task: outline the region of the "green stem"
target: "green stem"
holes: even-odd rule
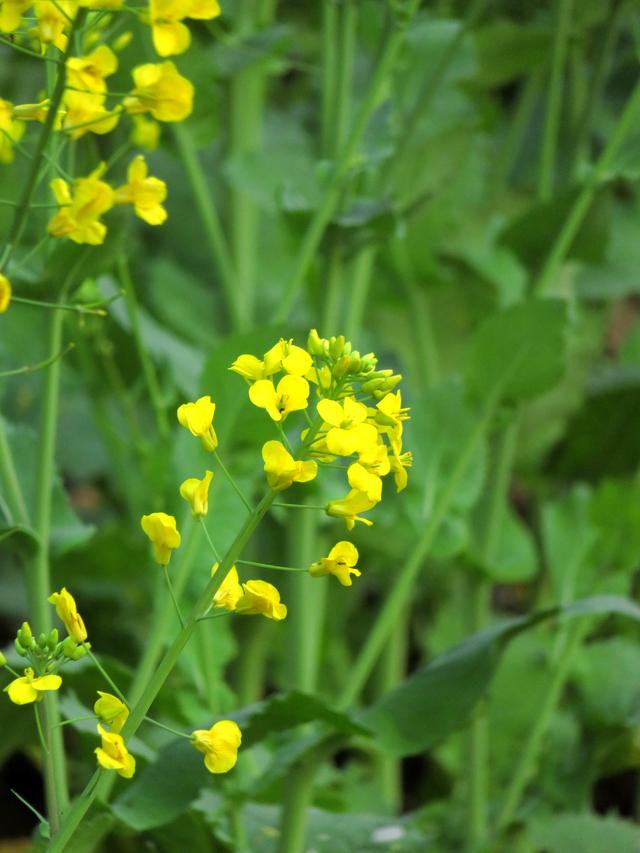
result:
[[[144,721],[149,723],[174,735],[191,740],[191,736],[185,733],[172,728],[148,716],[144,716]]]
[[[334,130],[337,71],[338,66],[336,46],[338,42],[337,33],[337,3],[333,0],[324,0],[322,11],[322,31],[323,35],[322,46],[322,94],[321,117],[321,152],[323,157],[328,159],[332,153],[335,134]]]
[[[236,285],[236,275],[231,256],[214,202],[212,192],[208,187],[204,171],[199,159],[190,132],[180,124],[176,124],[173,129],[182,163],[195,200],[197,209],[206,235],[214,262],[218,270],[232,323],[235,329],[243,328],[244,320],[241,302],[241,295]]]
[[[216,561],[220,562],[221,558],[219,552],[214,544],[212,539],[206,526],[205,521],[203,517],[200,517],[200,522],[205,535],[205,537],[211,549]]]
[[[545,295],[554,281],[559,268],[564,261],[574,239],[588,212],[596,192],[614,158],[628,133],[633,127],[640,109],[640,83],[637,83],[606,145],[573,205],[548,255],[535,287],[535,293],[539,296]]]
[[[493,198],[498,198],[511,175],[518,155],[521,150],[524,138],[529,129],[533,113],[540,93],[541,83],[541,74],[534,72],[528,78],[522,88],[514,114],[511,120],[507,133],[495,159],[495,172],[493,180]]]
[[[541,202],[549,199],[553,189],[559,126],[562,104],[562,98],[563,78],[567,55],[573,0],[558,0],[557,24],[555,28],[555,35],[552,53],[551,76],[541,150],[541,159],[538,186],[538,196]]]
[[[395,241],[395,257],[400,273],[401,281],[406,293],[409,306],[409,312],[418,363],[418,374],[425,388],[433,384],[438,378],[440,371],[438,352],[438,348],[436,343],[428,297],[426,291],[418,285],[409,253],[405,242]]]
[[[169,575],[167,566],[166,565],[162,567],[165,580],[170,596],[174,609],[180,623],[181,627],[184,627],[184,620],[175,594],[173,588]]]
[[[216,449],[214,452],[214,456],[224,475],[246,508],[251,513],[253,510],[251,505],[245,497],[235,480],[235,479],[222,461]]]
[[[304,504],[299,504],[280,502],[276,502],[273,504],[275,508],[276,507],[295,509],[303,509],[322,510],[326,510],[326,505]]]
[[[35,307],[48,309],[69,311],[84,315],[106,316],[106,311],[100,308],[88,307],[79,305],[55,303],[39,300],[34,300],[24,297],[12,296],[11,301],[13,303],[23,304]]]
[[[246,565],[273,570],[292,572],[301,572],[308,573],[308,569],[285,566],[248,560],[238,560],[237,565]]]
[[[23,493],[21,488],[8,438],[4,419],[0,415],[0,477],[12,517],[11,522],[17,521],[25,527],[30,527],[30,521]]]
[[[41,722],[38,708],[37,703],[34,703],[34,712],[37,730],[39,739],[45,755],[47,755],[49,751],[46,743],[44,734]]]
[[[169,434],[169,423],[166,408],[153,361],[150,356],[144,341],[140,319],[137,296],[126,257],[123,253],[118,259],[117,265],[119,278],[125,295],[127,310],[137,352],[142,368],[151,402],[155,412],[158,430],[161,438],[166,439]]]
[[[127,740],[134,735],[174,667],[181,653],[191,636],[201,616],[206,612],[213,597],[230,568],[239,557],[255,530],[273,502],[275,492],[268,491],[245,523],[226,553],[219,570],[209,581],[196,602],[183,627],[174,640],[142,690],[140,697],[133,707],[122,731],[122,736]],[[59,853],[63,851],[95,799],[109,784],[109,775],[107,771],[97,771],[92,779],[66,815],[58,835],[53,839],[48,848],[48,853]]]
[[[126,700],[124,695],[120,690],[97,658],[85,642],[84,646],[87,653],[98,670],[118,697],[126,704]]]
[[[403,43],[407,24],[415,13],[419,5],[419,0],[411,0],[404,22],[395,21],[382,52],[379,62],[372,76],[371,82],[357,113],[351,131],[329,180],[322,200],[316,209],[304,235],[291,277],[276,315],[276,322],[283,322],[289,315],[297,299],[327,226],[335,210],[343,188],[344,180],[350,169],[368,124],[395,65],[398,54]]]
[[[349,340],[356,340],[361,328],[368,298],[374,261],[377,253],[377,246],[371,244],[359,251],[353,263],[352,279],[346,313],[345,328],[345,337]]]

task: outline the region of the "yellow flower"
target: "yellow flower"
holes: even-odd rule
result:
[[[162,512],[155,512],[148,515],[144,515],[141,520],[141,527],[152,543],[156,561],[163,566],[167,566],[171,558],[172,550],[178,548],[181,543],[181,537],[177,527],[175,517]]]
[[[329,516],[343,518],[348,530],[352,530],[356,522],[360,522],[370,527],[374,523],[358,515],[358,513],[368,511],[376,505],[377,501],[371,500],[366,493],[356,489],[352,489],[344,498],[332,501],[327,504],[326,511]]]
[[[375,502],[380,502],[382,495],[382,481],[380,477],[368,470],[361,464],[356,462],[349,466],[347,474],[349,484],[351,488],[365,493],[369,499]]]
[[[7,277],[0,273],[0,313],[5,312],[8,308],[11,300],[12,290],[10,282]]]
[[[71,594],[63,587],[59,593],[57,592],[52,593],[47,600],[54,605],[59,619],[62,621],[69,635],[79,644],[83,643],[87,638],[87,633],[85,625],[82,618],[78,612],[75,600]]]
[[[222,583],[214,595],[212,602],[214,607],[222,608],[231,611],[235,610],[236,605],[238,601],[242,596],[243,592],[239,579],[238,573],[235,565],[233,565],[225,577]],[[212,578],[219,568],[219,564],[217,561],[212,567],[211,572]]]
[[[129,203],[133,204],[136,215],[151,225],[160,225],[167,219],[167,213],[162,204],[167,194],[167,188],[164,181],[147,175],[147,165],[143,156],[139,154],[131,163],[128,170],[128,183],[115,191],[115,204],[122,204]]]
[[[103,724],[110,726],[110,731],[117,734],[121,731],[129,715],[129,710],[125,704],[118,697],[106,692],[101,691],[97,691],[100,698],[94,703],[94,712]]]
[[[190,33],[188,29],[181,21],[188,15],[188,4],[181,0],[150,0],[150,19],[153,43],[156,51],[162,57],[183,53],[189,46],[190,42]]]
[[[64,51],[67,43],[65,32],[69,29],[77,11],[77,3],[72,0],[59,0],[55,4],[49,0],[35,0],[34,7],[37,23],[37,34],[43,45],[54,44],[59,50]]]
[[[31,0],[3,0],[0,3],[0,32],[5,33],[10,33],[14,32],[20,27],[22,15],[32,5]]]
[[[213,425],[216,406],[212,401],[210,396],[204,396],[193,402],[182,404],[177,411],[177,417],[180,424],[186,428],[195,436],[200,438],[205,450],[213,452],[219,444]]]
[[[58,690],[62,683],[61,676],[53,674],[36,677],[32,668],[25,668],[25,675],[14,680],[4,689],[8,694],[10,699],[14,704],[21,705],[32,703],[41,700],[43,692],[47,691]]]
[[[192,112],[194,88],[190,81],[181,76],[172,62],[167,61],[159,64],[144,64],[133,69],[134,88],[131,94],[123,102],[126,110],[132,114],[148,112],[159,121],[173,122],[185,119]]]
[[[276,388],[271,380],[265,379],[258,380],[249,388],[249,397],[252,403],[258,407],[264,408],[273,420],[277,422],[284,420],[290,412],[306,409],[309,392],[309,384],[303,377],[292,375],[287,375],[280,380]]]
[[[184,481],[180,486],[180,494],[191,506],[192,514],[194,518],[200,518],[206,516],[208,512],[208,493],[213,477],[213,472],[207,469],[202,480],[195,478],[190,478]]]
[[[243,594],[237,602],[235,608],[236,612],[246,615],[253,615],[260,614],[276,621],[283,620],[287,614],[287,607],[280,600],[280,595],[276,587],[269,583],[261,580],[250,580],[242,584]]]
[[[133,128],[131,134],[131,142],[138,147],[148,151],[155,150],[158,146],[160,135],[160,126],[155,120],[146,118],[144,115],[135,115],[133,118]]]
[[[264,462],[264,468],[269,486],[276,491],[284,490],[296,482],[303,483],[314,479],[317,474],[317,463],[313,461],[296,461],[280,441],[272,440],[263,444],[262,455]]]
[[[329,574],[333,574],[343,586],[352,586],[352,580],[351,575],[360,576],[361,572],[355,568],[358,560],[358,551],[352,543],[345,541],[339,541],[331,550],[327,558],[322,558],[310,566],[309,571],[314,578]]]
[[[104,44],[95,49],[92,53],[82,57],[72,57],[67,60],[67,88],[65,92],[65,102],[68,106],[81,105],[88,103],[102,106],[107,89],[105,79],[116,71],[118,66],[117,58],[111,49]]]
[[[318,412],[329,427],[326,440],[327,447],[330,453],[341,456],[348,456],[354,453],[359,453],[375,447],[378,441],[378,435],[375,427],[365,422],[368,415],[366,406],[358,402],[353,397],[347,397],[342,404],[334,400],[323,399],[317,405]]]
[[[376,419],[380,424],[395,427],[402,427],[402,421],[407,420],[409,408],[402,408],[401,397],[401,391],[386,394],[376,405],[377,413]]]
[[[106,227],[99,218],[114,205],[114,194],[110,185],[100,179],[107,166],[102,162],[88,177],[74,179],[72,190],[65,180],[58,178],[51,180],[51,188],[61,208],[49,222],[48,231],[53,237],[67,237],[77,243],[84,243],[95,245],[102,243],[106,235]]]
[[[232,769],[237,761],[237,755],[242,739],[241,731],[235,722],[228,720],[223,720],[215,724],[208,730],[195,730],[192,734],[192,745],[205,755],[204,762],[207,769],[212,773],[225,773]]]
[[[88,96],[88,99],[82,102],[77,102],[64,111],[64,115],[59,115],[56,121],[60,121],[61,128],[71,139],[77,139],[88,133],[103,135],[112,131],[118,123],[121,113],[119,109],[109,111],[100,100],[99,96]]]
[[[237,373],[252,382],[270,377],[275,373],[282,370],[289,374],[303,377],[311,372],[313,367],[311,356],[303,349],[293,344],[292,340],[286,341],[282,339],[267,352],[262,360],[251,354],[242,354],[235,360],[229,369]]]
[[[358,454],[358,462],[368,470],[380,477],[386,476],[390,472],[391,468],[387,446],[383,442],[366,448]]]
[[[411,452],[406,452],[402,453],[398,452],[392,441],[392,455],[390,461],[390,468],[393,473],[396,490],[398,493],[406,487],[408,482],[408,475],[406,469],[412,466],[412,456]]]
[[[193,19],[206,20],[210,20],[218,17],[221,13],[221,8],[218,0],[192,0],[191,4],[189,8],[188,17]]]
[[[0,163],[7,164],[11,163],[14,158],[13,143],[18,142],[24,133],[25,127],[24,123],[15,119],[13,105],[8,101],[0,99]]]
[[[109,732],[105,730],[102,726],[98,724],[97,731],[101,735],[102,741],[101,747],[96,748],[95,751],[99,765],[105,769],[110,770],[115,770],[121,776],[128,779],[134,775],[136,766],[135,758],[128,751],[121,735],[113,731]]]

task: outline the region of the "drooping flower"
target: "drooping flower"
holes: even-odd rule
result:
[[[120,733],[129,715],[129,710],[124,702],[112,694],[101,691],[97,691],[100,698],[94,703],[94,712],[102,724],[109,725],[112,733]]]
[[[231,611],[235,610],[236,605],[243,593],[242,586],[239,581],[238,572],[234,564],[227,573],[222,583],[214,595],[212,603],[214,607],[225,609]],[[211,572],[212,578],[219,568],[219,564],[217,561],[212,567]]]
[[[348,456],[354,453],[359,453],[375,446],[378,441],[377,431],[373,425],[365,423],[368,415],[366,406],[351,397],[346,397],[342,404],[335,400],[324,399],[318,402],[317,407],[318,412],[325,422],[330,428],[327,433],[326,442],[329,452],[341,456]]]
[[[59,619],[62,621],[69,635],[76,643],[81,644],[87,640],[87,631],[83,620],[81,616],[78,612],[75,600],[71,594],[63,587],[60,591],[52,593],[47,600],[54,605]]]
[[[100,179],[107,165],[102,162],[88,177],[75,179],[71,189],[65,180],[58,178],[51,180],[51,187],[58,203],[62,207],[49,222],[48,231],[53,237],[67,237],[77,243],[85,243],[93,245],[102,244],[106,235],[106,227],[99,218],[114,205],[114,193],[110,185]]]
[[[157,121],[176,122],[184,119],[192,112],[194,88],[191,82],[179,74],[173,62],[167,61],[157,64],[149,63],[133,68],[134,88],[129,96],[123,102],[124,108],[131,114],[135,114],[149,112]]]
[[[142,155],[138,155],[131,163],[128,170],[128,183],[115,190],[115,195],[114,199],[116,204],[124,204],[129,203],[133,205],[136,215],[151,225],[160,225],[167,219],[167,213],[162,204],[166,197],[167,191],[166,183],[158,178],[148,175],[147,163]]]
[[[202,479],[192,478],[186,479],[180,486],[179,490],[182,497],[190,504],[193,518],[201,518],[207,515],[208,511],[208,493],[213,477],[213,472],[207,469]]]
[[[352,530],[356,522],[360,522],[368,526],[374,524],[370,520],[360,516],[359,513],[368,511],[376,505],[377,501],[371,500],[366,493],[353,488],[344,498],[331,501],[326,505],[326,511],[329,516],[343,518],[348,530]]]
[[[13,144],[20,140],[26,127],[22,121],[16,120],[13,105],[8,101],[0,99],[0,163],[7,164],[11,163],[14,158]]]
[[[8,308],[11,300],[12,290],[10,282],[8,278],[4,274],[0,273],[0,313],[5,312]]]
[[[134,775],[136,766],[135,758],[128,751],[121,735],[112,731],[106,731],[99,723],[97,728],[102,740],[101,747],[94,749],[99,765],[108,770],[114,770],[121,776],[128,779]]]
[[[258,380],[249,388],[249,397],[252,403],[260,408],[264,408],[273,420],[277,422],[283,421],[291,412],[306,409],[309,393],[309,384],[303,377],[292,375],[286,375],[278,382],[277,389],[271,380],[267,379]]]
[[[287,614],[287,607],[280,600],[280,594],[276,587],[269,583],[261,580],[250,580],[242,584],[243,594],[236,603],[235,609],[238,613],[246,615],[263,615],[276,621],[283,620]]]
[[[264,463],[264,468],[269,486],[276,491],[281,491],[291,486],[294,482],[303,483],[314,479],[317,474],[317,464],[314,460],[304,461],[296,461],[280,441],[270,440],[263,445],[262,452]]]
[[[8,694],[10,699],[14,704],[21,705],[32,703],[41,700],[43,692],[55,690],[59,689],[62,683],[61,677],[56,674],[52,674],[36,677],[33,669],[29,667],[24,670],[24,676],[16,678],[8,685],[4,689]]]
[[[152,543],[155,559],[162,566],[167,566],[171,558],[172,550],[178,548],[181,543],[181,537],[178,530],[175,517],[162,512],[155,512],[144,516],[141,520],[141,527]]]
[[[228,720],[216,722],[209,730],[195,730],[192,734],[192,743],[194,747],[204,754],[204,762],[207,769],[212,773],[225,773],[232,769],[237,761],[237,755],[242,739],[241,731],[235,722]]]
[[[356,547],[348,541],[340,541],[332,548],[327,557],[322,558],[310,566],[309,572],[314,578],[330,574],[334,575],[343,586],[352,586],[352,579],[351,575],[360,576],[361,572],[355,567],[359,556]]]
[[[180,424],[186,428],[195,436],[200,438],[205,450],[213,452],[219,444],[213,425],[216,406],[208,395],[200,397],[197,401],[183,404],[177,409],[177,417]]]

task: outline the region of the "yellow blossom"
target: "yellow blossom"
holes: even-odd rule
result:
[[[180,424],[186,428],[195,436],[200,438],[205,450],[213,452],[219,443],[213,426],[216,404],[212,402],[211,397],[206,395],[193,402],[182,404],[177,411],[177,417]]]
[[[135,115],[133,118],[133,128],[131,134],[131,142],[138,147],[148,151],[155,150],[158,146],[160,135],[160,126],[155,120],[146,118],[144,115]]]
[[[235,609],[239,614],[252,615],[260,614],[276,621],[283,620],[287,614],[287,607],[280,600],[280,595],[276,587],[269,583],[261,580],[250,580],[242,584],[243,594],[236,603]]]
[[[22,15],[32,5],[31,0],[0,0],[0,32],[5,33],[13,33],[20,27]]]
[[[352,530],[356,522],[360,522],[370,527],[374,523],[358,515],[358,513],[368,511],[376,505],[377,501],[371,500],[366,493],[356,489],[352,489],[344,498],[332,501],[327,504],[326,510],[327,514],[333,517],[340,517],[344,519],[347,529]]]
[[[190,30],[181,22],[188,14],[188,4],[181,0],[150,0],[150,21],[152,29],[152,39],[156,52],[163,57],[182,53],[190,46]]]
[[[121,735],[113,731],[109,732],[105,730],[102,726],[98,724],[97,729],[102,739],[101,747],[95,748],[95,753],[97,757],[98,764],[105,769],[110,770],[115,770],[121,776],[128,779],[134,775],[136,766],[135,758],[128,751]]]
[[[386,394],[376,405],[377,412],[376,419],[380,424],[395,427],[401,427],[403,421],[408,419],[408,408],[402,408],[401,393],[398,389],[398,392]]]
[[[61,51],[65,50],[67,42],[65,32],[69,30],[77,11],[77,2],[73,0],[58,0],[55,4],[49,0],[35,0],[34,7],[37,23],[37,35],[43,45],[53,44]]]
[[[117,734],[121,731],[129,715],[129,710],[124,702],[117,697],[109,693],[101,691],[97,691],[100,698],[94,703],[94,712],[99,719],[101,723],[110,726],[110,731]]]
[[[238,601],[242,596],[243,592],[240,582],[236,566],[234,564],[226,575],[222,583],[214,595],[212,603],[214,607],[225,609],[231,611],[235,610],[236,605]],[[217,561],[212,567],[210,576],[214,576],[220,566]]]
[[[59,619],[63,622],[68,633],[76,643],[80,644],[87,640],[87,631],[83,620],[78,612],[75,600],[71,594],[63,587],[60,591],[52,593],[47,600],[54,605]]]
[[[7,164],[11,163],[14,158],[13,144],[19,141],[23,134],[25,129],[24,123],[15,119],[13,105],[8,101],[0,99],[0,163]]]
[[[158,64],[149,63],[133,68],[134,89],[123,102],[126,110],[132,114],[148,112],[159,121],[173,122],[185,119],[192,112],[194,89],[190,81],[181,76],[172,62],[168,61]]]
[[[358,551],[352,543],[345,541],[339,541],[331,550],[327,558],[322,558],[310,566],[309,571],[314,578],[329,574],[333,574],[343,586],[352,586],[352,580],[351,575],[360,576],[361,572],[355,567],[358,560]]]
[[[114,194],[110,185],[100,179],[106,167],[103,162],[88,177],[75,179],[71,189],[65,180],[56,178],[51,181],[51,187],[58,203],[62,207],[49,222],[48,231],[53,237],[67,237],[77,243],[84,243],[95,245],[102,243],[106,235],[106,227],[99,218],[114,205]]]
[[[65,101],[70,107],[75,104],[92,103],[91,99],[99,98],[98,105],[102,105],[104,96],[107,91],[106,78],[117,71],[118,63],[117,57],[107,45],[101,45],[90,54],[80,57],[72,57],[67,60],[67,88],[65,92]]]
[[[392,452],[390,460],[390,469],[393,473],[397,493],[401,491],[407,486],[408,480],[408,475],[406,469],[412,466],[413,458],[411,452],[401,452],[402,443],[392,438],[390,443]]]
[[[180,486],[179,490],[182,497],[190,504],[193,518],[201,518],[207,515],[208,511],[208,493],[213,477],[213,472],[207,469],[202,479],[192,478],[186,479]]]
[[[269,486],[276,491],[284,490],[296,482],[303,483],[314,479],[317,474],[317,463],[313,461],[296,461],[280,441],[270,440],[263,445],[262,452],[264,463],[264,468]]]
[[[382,495],[382,482],[381,478],[358,462],[349,466],[347,474],[349,484],[351,488],[365,493],[369,499],[375,502],[380,502]]]
[[[172,550],[178,548],[181,543],[181,537],[177,527],[175,517],[162,512],[155,512],[148,515],[144,515],[141,520],[141,527],[152,543],[156,561],[163,566],[167,566],[171,558]]]
[[[267,379],[258,380],[249,388],[249,397],[252,403],[258,407],[264,408],[273,420],[277,422],[284,420],[290,412],[306,409],[309,392],[309,384],[303,377],[292,375],[287,375],[280,380],[276,388],[271,380]]]
[[[386,476],[390,471],[391,468],[387,446],[383,442],[375,445],[367,447],[358,453],[358,462],[368,470],[380,477]]]
[[[365,451],[375,446],[378,441],[377,429],[370,424],[365,423],[368,415],[366,406],[351,397],[346,397],[342,403],[334,400],[323,399],[317,403],[317,411],[330,428],[327,433],[326,444],[330,453],[341,456],[347,456]]]
[[[207,769],[212,773],[225,773],[232,769],[237,761],[237,755],[242,739],[241,731],[235,722],[228,720],[216,722],[209,730],[195,730],[192,734],[192,745],[205,755],[204,762]]]
[[[115,190],[115,204],[122,204],[129,203],[133,204],[136,215],[151,225],[160,225],[167,219],[167,213],[162,204],[167,194],[167,188],[165,182],[157,178],[148,176],[147,171],[147,165],[143,156],[139,154],[131,163],[128,170],[128,183]]]
[[[62,683],[60,675],[52,674],[36,677],[33,668],[26,668],[24,671],[25,675],[15,679],[3,689],[8,693],[10,699],[14,704],[21,705],[32,703],[41,700],[43,692],[55,690],[59,689]]]
[[[11,300],[12,290],[10,282],[7,277],[0,273],[0,313],[5,312],[8,308]]]
[[[289,374],[304,377],[312,370],[312,360],[309,354],[303,349],[293,344],[292,340],[286,341],[282,339],[264,355],[262,361],[252,354],[242,354],[233,362],[230,369],[252,382],[268,378],[278,371],[283,370]]]
[[[120,108],[110,111],[105,107],[100,96],[89,96],[87,100],[80,102],[75,102],[72,106],[68,106],[63,115],[59,115],[56,121],[60,120],[60,127],[71,139],[77,139],[89,133],[103,135],[112,131],[118,123],[121,113]]]
[[[192,19],[205,20],[210,20],[218,17],[221,13],[220,3],[216,0],[192,0],[189,8],[188,17]]]
[[[109,10],[113,11],[121,9],[124,3],[124,0],[78,0],[78,5],[81,7],[93,10]]]

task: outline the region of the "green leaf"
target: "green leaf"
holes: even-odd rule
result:
[[[479,69],[473,80],[483,86],[489,88],[503,85],[520,77],[546,62],[550,45],[550,33],[548,29],[530,24],[520,25],[506,19],[496,19],[479,28],[475,34],[475,38]]]
[[[580,814],[561,814],[532,820],[528,828],[528,834],[536,849],[543,849],[548,853],[590,853],[602,853],[606,851],[613,853],[636,853],[640,848],[640,828],[627,821],[611,815],[605,817],[588,813]]]
[[[576,668],[575,680],[582,699],[584,711],[587,718],[593,725],[606,726],[637,726],[640,713],[640,649],[637,643],[621,637],[614,637],[603,641],[589,643],[582,651]]]
[[[502,400],[509,402],[516,402],[533,398],[552,388],[562,377],[565,365],[565,343],[566,307],[560,300],[532,300],[509,308],[488,318],[475,333],[468,349],[466,360],[466,381],[469,392],[482,400],[500,388]]]
[[[383,750],[399,756],[416,754],[430,748],[466,723],[474,707],[486,692],[506,642],[516,635],[553,616],[571,617],[587,615],[621,614],[640,621],[640,606],[625,598],[613,596],[599,596],[574,602],[563,608],[556,607],[534,613],[528,616],[506,621],[470,637],[430,662],[393,690],[386,694],[362,714],[360,721],[372,731],[377,745]]]

